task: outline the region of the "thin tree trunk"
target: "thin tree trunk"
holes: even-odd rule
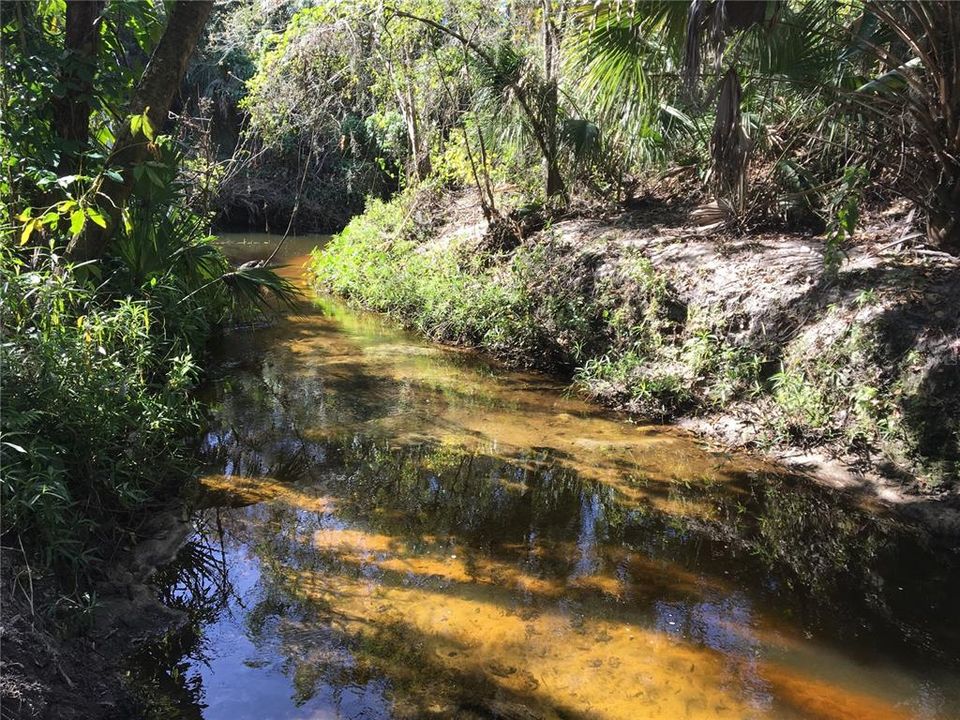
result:
[[[928,210],[927,237],[931,244],[948,253],[960,256],[960,162],[952,174],[942,173],[940,177],[939,186],[934,190],[932,207]]]
[[[65,51],[61,65],[60,80],[65,89],[64,96],[54,101],[54,120],[57,134],[63,142],[59,165],[59,174],[64,175],[74,172],[79,167],[78,159],[88,146],[93,83],[100,43],[100,26],[104,4],[103,0],[67,0],[66,11]]]
[[[425,143],[421,131],[413,88],[408,76],[405,80],[405,103],[407,107],[407,120],[408,138],[410,142],[414,173],[418,181],[426,179],[430,172],[430,160],[428,148],[424,147]]]
[[[487,196],[491,212],[491,217],[495,217],[499,215],[496,205],[494,191],[491,183],[489,167],[488,156],[483,135],[482,128],[478,125],[476,128],[478,139],[478,146],[480,154],[482,173]]]
[[[409,55],[404,47],[402,71],[398,71],[387,55],[385,58],[389,74],[393,80],[394,94],[403,119],[409,145],[411,161],[406,164],[406,172],[408,181],[412,177],[419,181],[425,179],[430,173],[429,150],[424,158],[422,154],[423,141],[418,118],[414,91],[410,77],[411,73]]]
[[[554,153],[550,162],[551,154],[547,142],[542,118],[531,105],[524,85],[516,82],[510,82],[509,86],[513,93],[516,100],[529,123],[536,144],[543,157],[548,160],[551,169],[553,195],[563,195],[564,187]],[[391,12],[398,17],[405,17],[420,22],[437,30],[457,40],[472,52],[491,69],[496,69],[497,65],[492,55],[488,52],[476,41],[447,26],[427,18],[394,8]]]
[[[543,161],[545,195],[549,198],[561,195],[564,190],[563,181],[558,165],[558,143],[557,130],[558,90],[555,69],[555,40],[551,14],[551,0],[542,0],[542,34],[544,54],[544,74],[545,88],[543,100],[542,117],[545,149]]]
[[[173,98],[179,87],[185,73],[187,64],[212,9],[213,0],[178,0],[173,4],[165,31],[140,79],[127,115],[146,115],[152,126],[159,130],[166,120]],[[135,136],[131,133],[129,122],[125,119],[115,133],[116,141],[106,165],[121,173],[121,180],[117,182],[105,176],[99,191],[107,198],[103,205],[107,220],[105,229],[88,222],[86,230],[72,240],[67,250],[67,257],[74,261],[93,260],[102,256],[121,217],[122,210],[133,190],[135,180],[133,169],[148,157],[147,137],[139,133]]]
[[[403,78],[405,99],[409,114],[408,131],[416,178],[419,182],[427,178],[430,172],[430,165],[429,148],[425,146],[424,138],[419,120],[414,88],[411,78],[412,70],[408,50],[404,48]]]

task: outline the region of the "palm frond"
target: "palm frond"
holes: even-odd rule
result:
[[[570,62],[581,77],[580,87],[605,116],[625,107],[634,111],[649,106],[648,100],[652,89],[650,74],[675,73],[679,63],[679,49],[682,45],[687,21],[688,2],[657,1],[651,2],[603,2],[575,9],[572,14],[575,23],[569,46]]]
[[[761,26],[752,26],[745,36],[745,54],[759,76],[772,79],[780,78],[799,88],[826,87],[835,84],[850,67],[844,58],[844,52],[850,46],[847,31],[837,4],[831,0],[811,0],[796,5],[787,4],[771,23]]]
[[[583,118],[566,118],[563,123],[560,137],[563,143],[573,151],[575,157],[578,161],[584,159],[597,152],[600,147],[600,129],[597,124]]]
[[[265,310],[272,309],[269,301],[271,298],[291,310],[296,310],[301,293],[293,283],[276,272],[281,266],[262,267],[254,265],[244,265],[222,275],[219,279],[237,300],[243,303],[259,307]]]

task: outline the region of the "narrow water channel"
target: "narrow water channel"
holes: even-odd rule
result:
[[[203,442],[209,470],[200,483],[196,538],[164,573],[166,602],[188,610],[191,623],[137,659],[136,686],[154,702],[157,716],[218,720],[320,718],[589,718],[594,719],[767,718],[843,720],[960,717],[960,578],[953,550],[934,547],[879,515],[752,459],[721,452],[667,427],[636,426],[569,395],[561,384],[537,375],[508,371],[474,354],[430,344],[378,316],[358,312],[333,299],[316,298],[277,326],[229,333],[218,349],[210,424]],[[224,246],[240,259],[264,256],[276,238],[226,236]],[[291,275],[300,277],[307,251],[323,238],[288,239],[284,251]]]

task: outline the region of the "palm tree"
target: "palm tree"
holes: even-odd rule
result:
[[[864,144],[862,133],[846,133],[850,151],[859,151],[865,163],[883,167],[915,166],[918,172],[898,187],[927,211],[929,240],[952,253],[960,250],[960,77],[960,8],[947,0],[866,0],[861,3],[705,0],[687,2],[610,0],[582,8],[575,15],[579,26],[570,46],[575,65],[584,75],[584,89],[609,126],[633,129],[668,108],[674,117],[702,118],[712,111],[709,184],[718,200],[732,211],[744,211],[748,164],[762,128],[744,112],[760,117],[786,94],[803,103],[800,113],[819,120],[807,142],[821,141],[825,123],[872,121],[872,137],[885,137],[896,153],[876,153]],[[888,140],[905,135],[899,145]]]
[[[887,138],[901,139],[900,143],[885,143],[883,158],[888,168],[899,168],[900,190],[926,211],[928,240],[951,254],[960,254],[960,38],[960,7],[948,0],[917,0],[913,2],[870,0],[865,5],[862,22],[865,27],[859,38],[864,50],[885,73],[859,88],[860,105],[873,115]]]

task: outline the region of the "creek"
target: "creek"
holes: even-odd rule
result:
[[[513,371],[472,352],[433,344],[379,316],[307,292],[299,311],[270,326],[229,332],[216,349],[203,453],[207,468],[197,487],[196,535],[161,577],[164,602],[189,612],[188,626],[135,657],[134,684],[161,716],[218,720],[318,718],[768,718],[840,720],[960,717],[960,575],[955,550],[939,547],[881,512],[749,456],[728,453],[667,426],[638,425],[576,397],[565,384],[542,375]],[[225,250],[239,261],[267,255],[277,237],[223,236]],[[290,276],[301,279],[307,252],[324,238],[289,238],[281,250]]]

